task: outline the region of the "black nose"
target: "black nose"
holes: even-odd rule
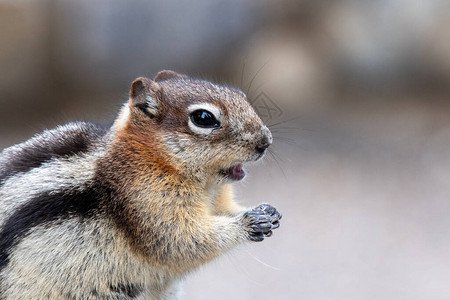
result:
[[[256,150],[258,153],[262,153],[270,146],[272,142],[270,138],[266,135],[264,135],[260,140],[256,146]]]

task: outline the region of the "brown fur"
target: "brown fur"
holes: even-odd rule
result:
[[[54,190],[50,187],[48,192],[59,191],[63,200],[66,192],[70,194],[77,190],[99,198],[98,206],[83,219],[62,214],[60,220],[30,227],[30,234],[24,236],[8,254],[10,262],[0,273],[0,298],[13,299],[57,299],[64,295],[72,295],[70,299],[131,299],[135,293],[141,299],[174,299],[177,294],[177,283],[182,276],[215,258],[237,245],[248,240],[261,241],[272,234],[272,230],[278,228],[281,216],[271,205],[263,204],[254,208],[246,209],[233,202],[232,182],[241,178],[232,176],[239,166],[262,157],[261,147],[263,140],[266,148],[271,142],[271,134],[251,107],[241,91],[185,76],[172,71],[162,71],[154,79],[138,78],[132,83],[129,101],[107,134],[95,142],[89,153],[81,153],[79,157],[64,157],[24,175],[35,183],[55,183]],[[191,115],[192,111],[209,109],[221,125],[213,128],[193,123]],[[0,191],[12,198],[17,197],[17,190],[27,186],[27,180],[21,181],[19,174],[15,183],[14,176],[8,183],[9,188]],[[45,174],[58,174],[55,178],[42,178],[40,169]],[[53,264],[56,257],[61,264]]]
[[[217,174],[220,168],[232,163],[221,157],[211,159],[212,165],[206,156],[203,163],[202,157],[189,158],[181,149],[179,155],[174,155],[166,144],[165,136],[170,134],[189,141],[188,147],[197,147],[202,143],[210,147],[217,147],[220,152],[227,152],[227,142],[234,142],[229,137],[236,133],[236,140],[240,141],[239,132],[234,133],[233,125],[228,120],[228,114],[240,114],[248,119],[243,125],[243,130],[252,130],[258,136],[257,128],[262,126],[262,122],[252,110],[241,92],[202,81],[194,80],[174,72],[164,71],[156,76],[155,81],[141,78],[134,82],[130,94],[130,114],[128,122],[118,130],[106,163],[100,165],[106,179],[117,182],[123,192],[119,197],[120,212],[113,212],[118,225],[128,234],[129,240],[137,252],[148,258],[152,263],[173,273],[180,274],[195,268],[219,255],[224,249],[220,249],[221,239],[236,239],[235,244],[242,233],[233,233],[224,237],[216,231],[214,218],[222,216],[234,216],[243,212],[243,208],[233,202],[231,185],[217,185]],[[224,115],[224,125],[230,128],[213,136],[197,136],[192,134],[188,126],[186,109],[191,103],[212,103],[220,107]],[[158,108],[150,118],[137,107],[150,97],[155,102],[150,105]],[[199,166],[197,171],[189,169],[194,166]],[[233,158],[233,152],[225,156]]]

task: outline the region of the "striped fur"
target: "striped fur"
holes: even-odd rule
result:
[[[0,299],[178,299],[180,292],[180,282],[187,273],[246,240],[262,240],[278,227],[280,214],[267,205],[245,210],[232,201],[230,179],[225,171],[235,164],[258,159],[262,156],[260,148],[261,140],[270,140],[270,133],[248,104],[240,91],[189,78],[171,71],[162,71],[153,81],[142,78],[133,83],[128,104],[124,106],[114,125],[109,130],[87,123],[73,123],[46,131],[21,144],[3,150],[0,156]],[[216,107],[223,119],[221,128],[205,136],[189,129],[188,107],[197,102]],[[234,116],[235,112],[245,115]]]

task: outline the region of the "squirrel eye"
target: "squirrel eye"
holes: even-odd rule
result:
[[[196,126],[204,128],[215,128],[220,126],[220,123],[212,113],[206,110],[199,109],[201,110],[196,110],[192,112],[190,116],[191,120]]]

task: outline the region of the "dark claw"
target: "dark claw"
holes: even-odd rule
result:
[[[272,216],[278,220],[281,220],[282,218],[281,212],[280,214],[277,210],[274,215]]]
[[[278,221],[276,221],[272,223],[272,229],[276,229],[280,227],[280,222]]]
[[[259,242],[264,240],[264,234],[261,232],[256,233],[250,232],[250,240],[252,241]]]
[[[260,224],[255,224],[250,226],[254,232],[259,232],[266,233],[272,229],[272,224],[270,223],[262,223]]]

